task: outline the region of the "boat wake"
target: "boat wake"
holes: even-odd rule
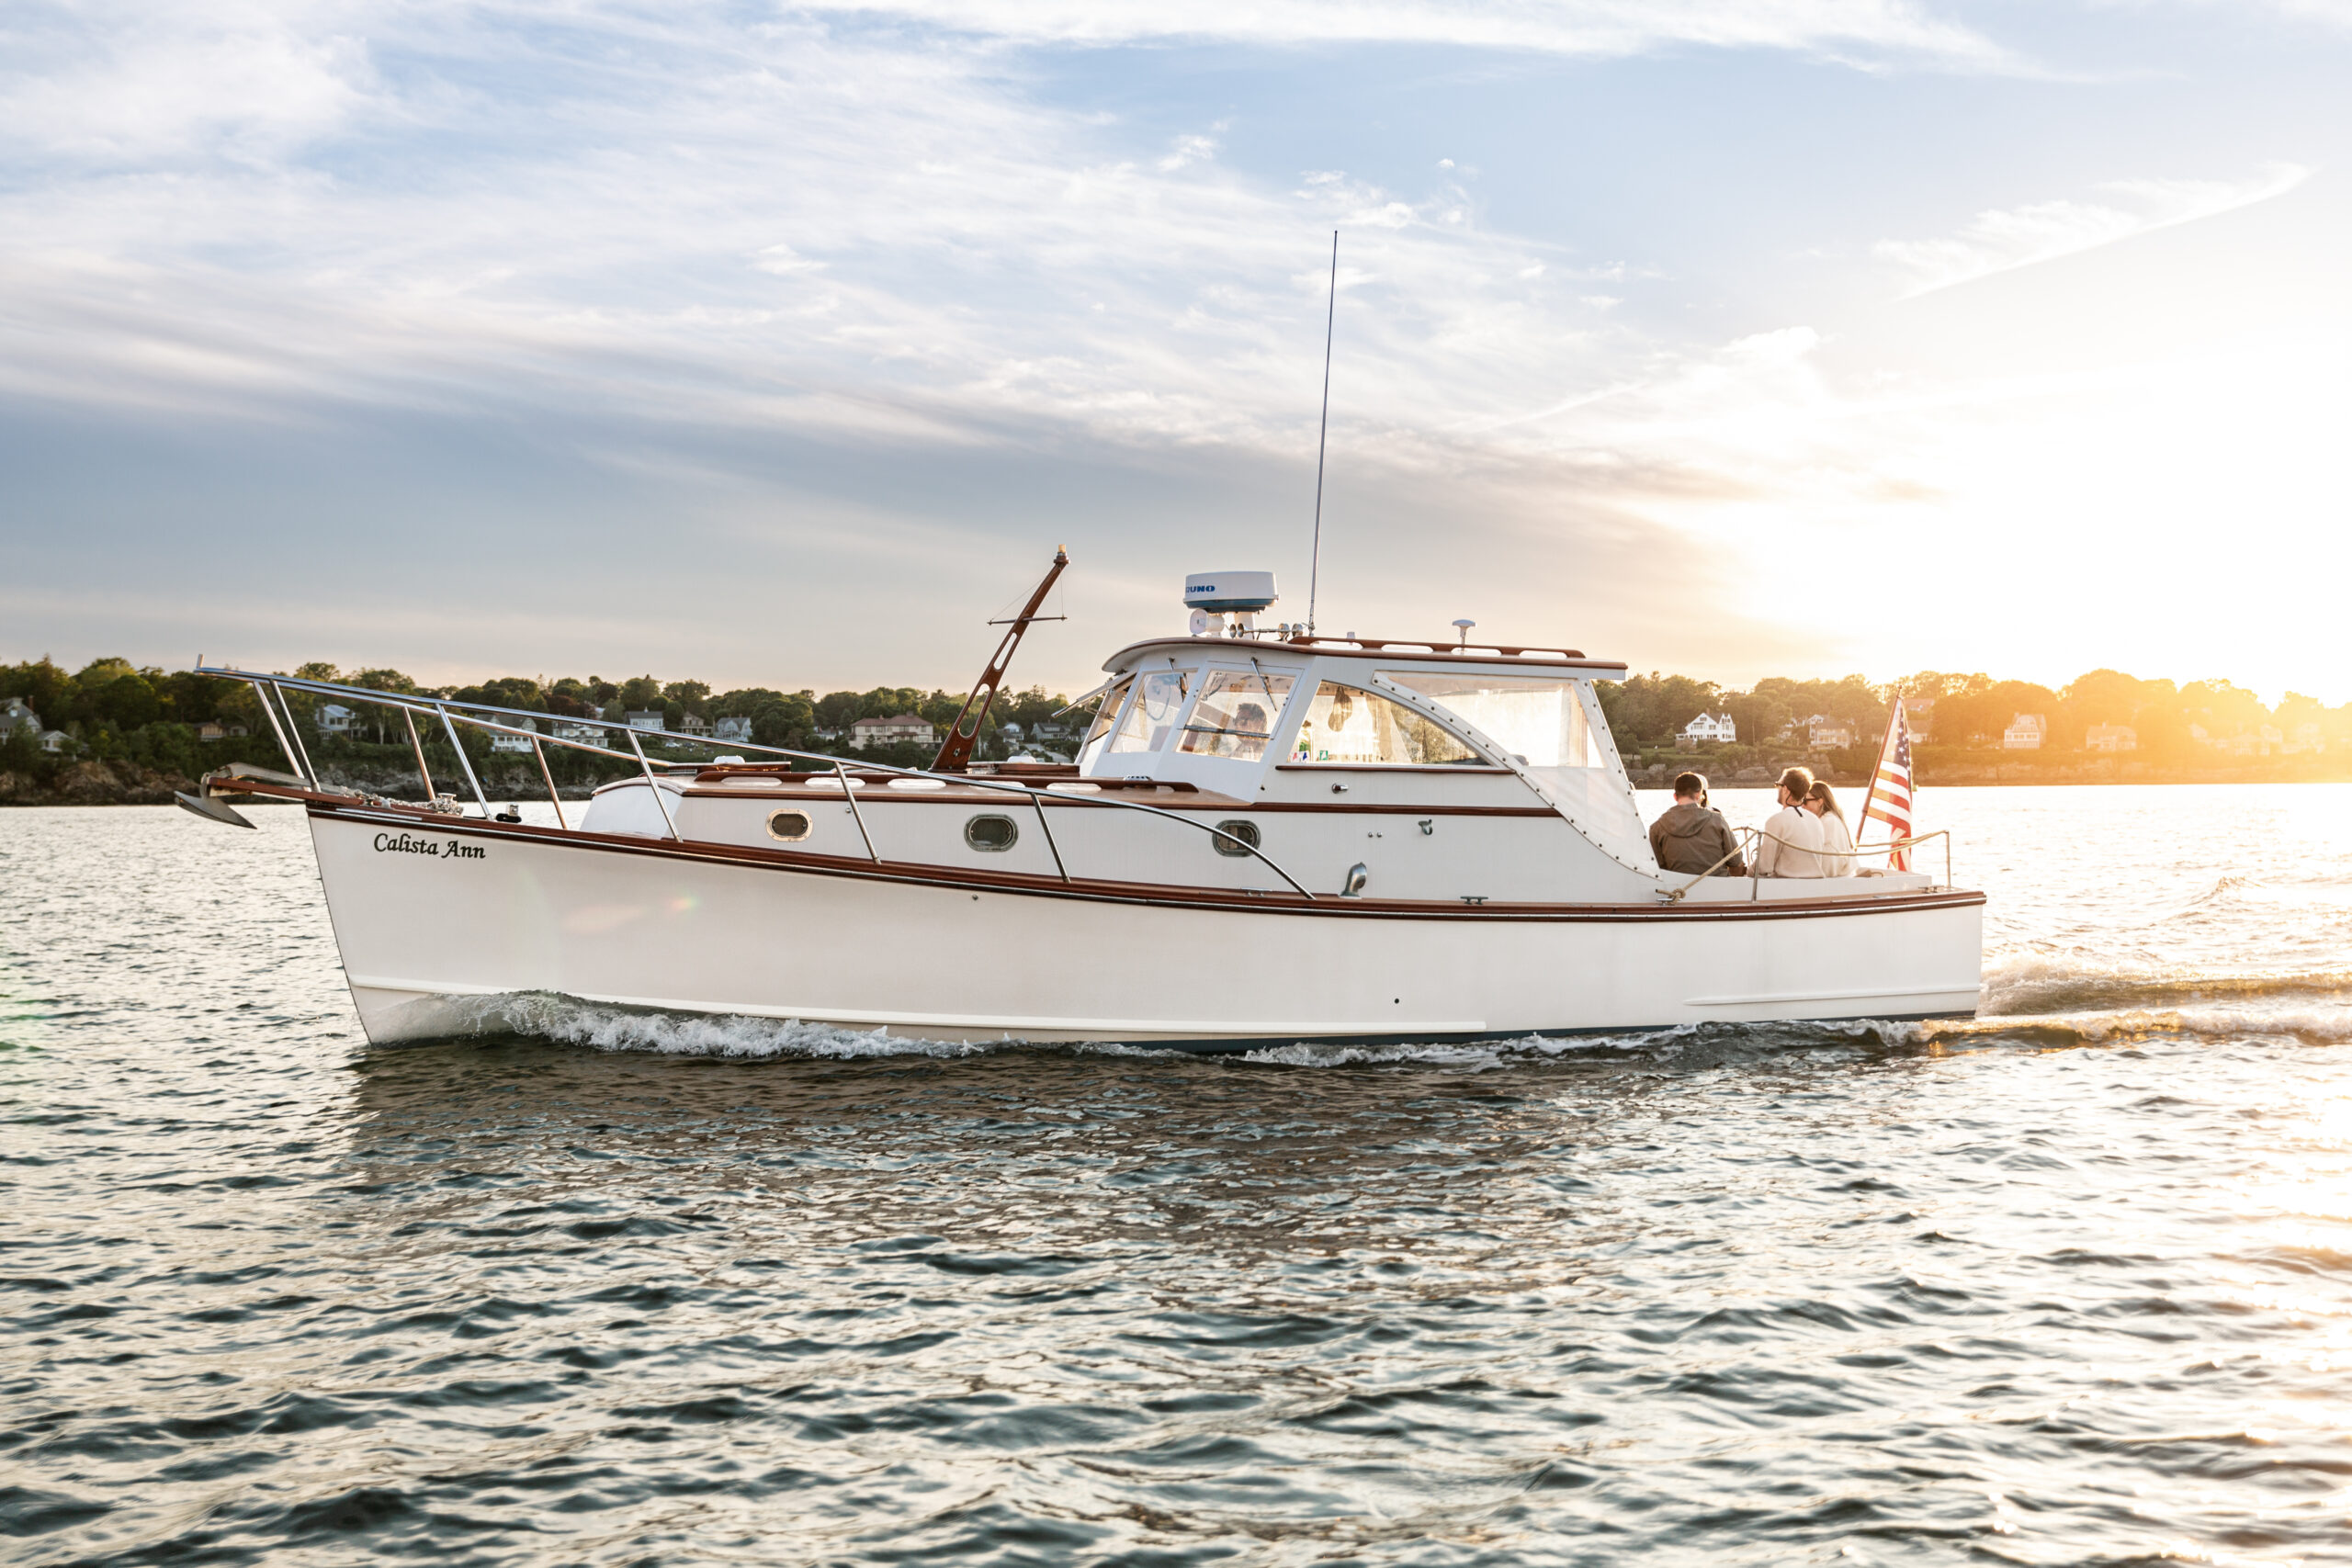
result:
[[[980,1054],[1001,1046],[934,1040],[885,1030],[857,1031],[820,1022],[737,1015],[668,1012],[590,1002],[559,994],[539,992],[435,1000],[432,1035],[441,1038],[518,1036],[602,1051],[743,1059],[786,1058],[840,1059],[913,1055],[955,1056]]]
[[[2234,974],[2158,973],[2041,953],[2022,953],[1988,964],[1979,1017],[1924,1021],[1856,1020],[1831,1022],[1715,1023],[1572,1036],[1364,1045],[1299,1043],[1263,1046],[1227,1059],[1273,1067],[1324,1068],[1414,1065],[1480,1071],[1554,1061],[1633,1056],[1696,1067],[1815,1050],[2055,1048],[2109,1045],[2161,1037],[2294,1039],[2321,1044],[2352,1038],[2352,968]],[[800,1020],[665,1012],[591,1002],[548,992],[435,1000],[431,1037],[445,1039],[520,1037],[598,1051],[731,1059],[853,1060],[899,1057],[956,1058],[1016,1050],[1144,1056],[1182,1055],[1169,1048],[1104,1043],[1052,1044],[1011,1038],[987,1042],[940,1041],[893,1029],[865,1031]]]

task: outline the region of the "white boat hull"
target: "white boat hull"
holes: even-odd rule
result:
[[[1343,899],[1241,901],[1238,895],[1170,896],[1117,885],[989,884],[940,867],[797,863],[772,854],[314,807],[311,820],[321,873],[355,1002],[370,1041],[386,1043],[449,1033],[455,999],[545,992],[635,1008],[799,1020],[946,1041],[1104,1041],[1233,1051],[1306,1041],[1430,1041],[1652,1029],[1706,1021],[1971,1016],[1978,1004],[1982,895],[1961,893],[1637,906],[1407,907]]]

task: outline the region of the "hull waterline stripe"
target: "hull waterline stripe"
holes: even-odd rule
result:
[[[1454,1033],[1483,1032],[1486,1021],[1396,1021],[1219,1022],[944,1014],[705,1002],[574,991],[554,993],[591,1003],[668,1011],[786,1019],[826,1023],[849,1022],[968,1030],[1041,1030],[1132,1036],[1177,1034],[1184,1037],[1325,1035],[1361,1032],[1374,1027]],[[513,988],[347,975],[353,987],[448,997],[515,995]]]
[[[1979,994],[1981,983],[1974,979],[1944,985],[1888,989],[1860,989],[1803,993],[1781,993],[1684,998],[1683,1005],[1692,1007],[1720,1007],[1832,1001],[1892,999]]]

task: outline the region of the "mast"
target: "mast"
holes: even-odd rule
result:
[[[933,772],[966,772],[968,766],[978,730],[991,706],[999,686],[1028,626],[1036,620],[1061,618],[1041,616],[1037,613],[1052,586],[1069,562],[1065,548],[1058,547],[1052,565],[1018,615],[1006,624],[1009,627],[992,658],[973,688],[933,764]]]

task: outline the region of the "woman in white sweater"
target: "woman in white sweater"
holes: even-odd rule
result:
[[[1855,842],[1831,789],[1825,782],[1815,781],[1811,786],[1804,802],[1805,808],[1818,818],[1824,840],[1819,853],[1823,875],[1834,877],[1856,875],[1857,860],[1852,853]]]

